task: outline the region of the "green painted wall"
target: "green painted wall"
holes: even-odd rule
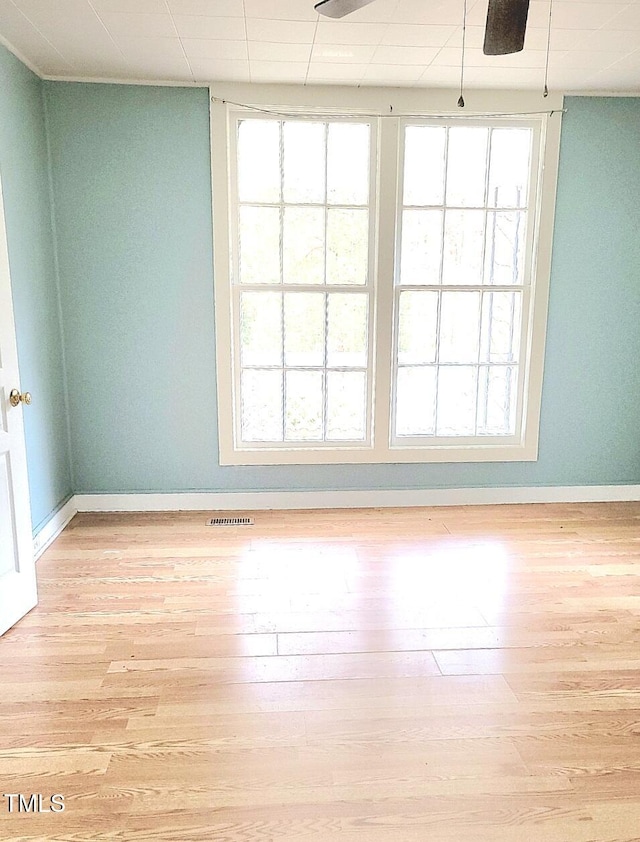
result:
[[[32,392],[35,401],[24,413],[33,526],[35,532],[72,493],[67,419],[64,397],[63,359],[55,268],[42,82],[4,48],[0,46],[0,170],[2,178],[20,370],[22,386]]]
[[[217,457],[208,103],[206,90],[46,83],[70,398],[73,465],[77,492],[371,488],[436,488],[466,486],[622,484],[640,482],[640,329],[640,202],[640,99],[570,98],[563,126],[539,460],[533,463],[220,468]]]

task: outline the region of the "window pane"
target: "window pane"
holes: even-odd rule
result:
[[[488,212],[487,217],[486,246],[485,253],[485,283],[498,285],[519,284],[524,283],[524,267],[526,236],[526,211],[514,211],[512,212]]]
[[[370,125],[362,124],[330,123],[328,130],[327,191],[327,201],[331,204],[365,205],[368,201],[369,191],[369,172],[370,156],[369,147]]]
[[[283,238],[283,278],[285,283],[304,284],[324,284],[324,208],[294,208],[288,207],[284,209]]]
[[[328,209],[327,214],[327,284],[366,284],[368,275],[368,211],[357,209]]]
[[[437,434],[441,436],[466,436],[475,434],[477,372],[477,368],[469,366],[443,366],[439,368],[438,379],[437,406]]]
[[[434,435],[435,428],[436,369],[432,367],[411,368],[398,369],[396,405],[396,436],[425,435]]]
[[[285,436],[286,440],[322,440],[323,396],[322,372],[294,371],[286,371]]]
[[[443,214],[441,210],[404,210],[402,217],[402,240],[401,247],[400,280],[401,284],[437,284],[440,280]]]
[[[316,122],[285,121],[283,125],[283,160],[284,178],[283,197],[285,202],[294,203],[319,203],[325,201],[325,123]]]
[[[528,198],[528,187],[532,133],[530,129],[505,128],[492,130],[488,205],[494,207],[526,207]]]
[[[367,363],[367,294],[329,294],[328,303],[327,366],[349,367],[354,366],[365,367]]]
[[[485,205],[486,162],[489,129],[481,127],[454,127],[449,129],[446,201],[448,206],[476,207]]]
[[[484,211],[459,211],[447,210],[445,214],[445,226],[443,272],[442,280],[443,284],[464,284],[473,285],[482,283],[483,267],[483,249],[485,217]]]
[[[282,371],[251,370],[243,370],[241,382],[241,417],[242,437],[243,441],[282,441],[283,434],[282,423]]]
[[[521,322],[521,294],[506,292],[486,292],[483,297],[482,311],[482,325],[481,362],[517,362],[519,353]]]
[[[436,356],[438,293],[430,292],[405,291],[400,293],[398,331],[398,363],[403,364],[435,362]]]
[[[327,430],[326,437],[330,440],[365,440],[366,372],[328,372],[327,374]]]
[[[240,120],[238,127],[238,193],[240,202],[267,202],[276,203],[280,201],[280,125],[277,120]]]
[[[280,283],[280,212],[278,208],[264,208],[245,206],[240,208],[239,232],[240,246],[240,282],[245,283]]]
[[[514,435],[517,403],[517,368],[506,366],[481,367],[479,390],[478,413],[478,435]]]
[[[405,132],[404,169],[404,182],[403,201],[404,205],[443,205],[444,175],[444,157],[446,129],[442,127],[418,126],[407,126]]]
[[[245,292],[241,294],[240,311],[240,336],[242,365],[282,365],[282,337],[281,294],[277,292]]]
[[[285,362],[286,366],[322,366],[324,362],[324,336],[325,314],[324,301],[325,297],[323,293],[299,293],[286,293],[284,297]]]
[[[480,292],[442,292],[440,327],[440,346],[439,361],[443,363],[477,363],[479,358]]]

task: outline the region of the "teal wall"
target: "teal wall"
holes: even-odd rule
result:
[[[63,361],[51,215],[49,173],[41,81],[4,48],[0,46],[0,170],[2,178],[20,370],[22,386],[32,392],[34,401],[24,414],[33,527],[35,532],[72,493],[69,456],[68,428],[64,397]]]
[[[46,83],[69,385],[73,466],[77,493],[205,490],[435,488],[466,486],[623,484],[640,482],[640,329],[640,145],[640,99],[570,98],[564,116],[539,456],[536,463],[271,467],[219,467],[217,456],[208,104],[206,90]]]

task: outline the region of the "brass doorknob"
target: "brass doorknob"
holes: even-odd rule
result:
[[[11,406],[15,407],[19,406],[21,402],[26,405],[30,405],[32,401],[32,395],[28,392],[21,393],[16,389],[14,389],[10,392],[9,399]]]

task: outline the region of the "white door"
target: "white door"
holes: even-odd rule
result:
[[[20,393],[20,386],[7,245],[2,189],[0,183],[0,635],[7,630],[37,604],[37,597],[23,421],[23,411],[28,395]],[[11,395],[13,390],[13,401],[18,406],[12,406]]]

